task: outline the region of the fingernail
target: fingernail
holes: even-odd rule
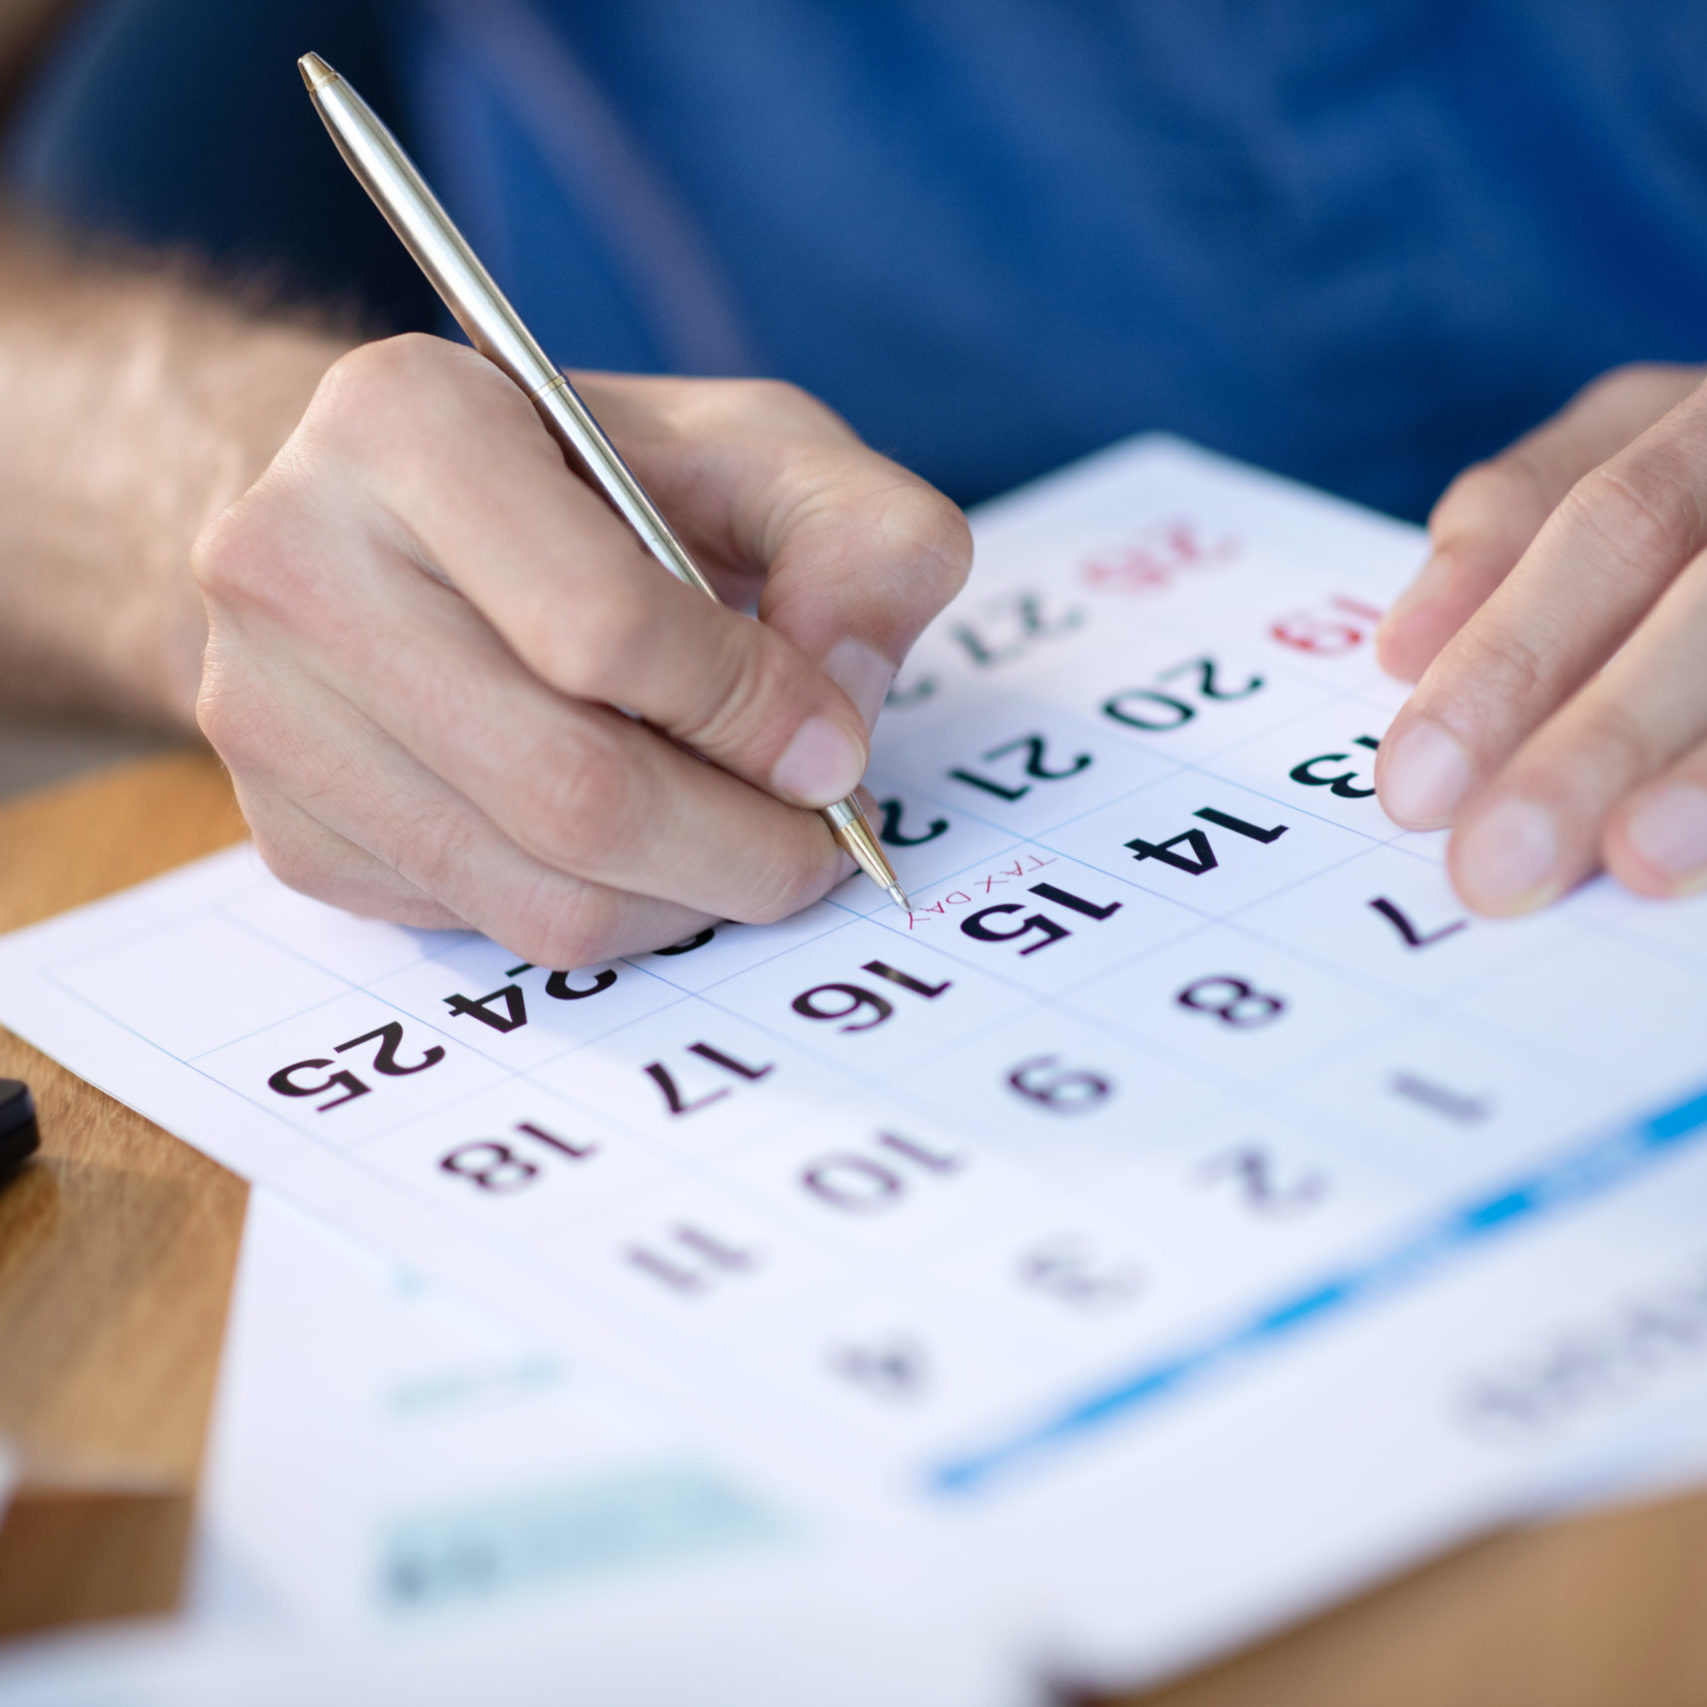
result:
[[[1557,885],[1559,842],[1554,816],[1542,806],[1520,798],[1507,798],[1476,817],[1461,833],[1453,862],[1467,898],[1481,910],[1498,913],[1526,912],[1550,899]]]
[[[897,668],[879,651],[859,639],[849,636],[838,641],[825,656],[822,667],[860,710],[868,731],[874,727]]]
[[[1672,784],[1645,798],[1632,811],[1625,825],[1625,837],[1638,856],[1666,878],[1676,882],[1694,877],[1707,880],[1707,790],[1692,784]]]
[[[865,752],[845,730],[827,718],[811,717],[802,724],[773,767],[772,782],[777,792],[808,805],[821,807],[843,799],[858,784],[865,767]]]
[[[1386,752],[1381,777],[1380,802],[1395,821],[1412,830],[1444,826],[1475,781],[1474,763],[1464,746],[1442,726],[1429,720],[1417,720]]]

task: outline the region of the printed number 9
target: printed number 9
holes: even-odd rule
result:
[[[1082,1112],[1097,1106],[1113,1093],[1113,1084],[1095,1072],[1079,1068],[1061,1067],[1059,1055],[1043,1055],[1019,1063],[1008,1075],[1007,1083],[1017,1093],[1056,1113],[1068,1114]]]

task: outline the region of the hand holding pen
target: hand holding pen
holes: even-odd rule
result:
[[[770,921],[811,902],[849,868],[817,812],[843,801],[864,770],[867,733],[895,664],[964,578],[970,555],[963,518],[929,487],[863,446],[837,417],[792,388],[766,383],[585,376],[576,385],[701,568],[737,597],[757,593],[758,622],[723,606],[666,570],[599,491],[571,472],[524,391],[482,355],[436,339],[409,337],[357,348],[334,366],[291,440],[252,491],[202,536],[196,563],[211,615],[202,722],[231,769],[263,855],[290,883],[354,910],[426,926],[470,925],[538,963],[575,965],[680,939],[713,918]]]

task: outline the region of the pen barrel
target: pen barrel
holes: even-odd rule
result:
[[[566,377],[558,372],[550,383],[533,392],[532,400],[548,431],[565,448],[639,536],[652,556],[673,575],[714,599],[718,596]]]
[[[461,234],[395,137],[360,97],[318,55],[307,54],[298,63],[317,110],[343,158],[480,353],[501,369],[527,394],[548,431],[636,533],[655,560],[671,574],[715,600],[716,593],[566,376],[550,361]],[[855,799],[851,796],[822,811],[839,844],[872,879],[905,905],[895,874]]]
[[[311,84],[311,96],[340,153],[480,353],[497,365],[529,396],[546,427],[641,538],[652,555],[673,575],[713,598],[716,593],[564,375],[552,363],[479,260],[393,134],[341,77],[333,74]]]
[[[311,88],[312,99],[341,155],[480,353],[490,359],[531,396],[560,377],[556,369],[455,226],[398,141],[362,98],[335,74]]]

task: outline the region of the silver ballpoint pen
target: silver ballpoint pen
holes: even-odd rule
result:
[[[653,557],[672,574],[714,599],[717,595],[565,375],[553,365],[462,236],[401,146],[354,89],[317,54],[307,53],[297,63],[315,106],[343,157],[478,350],[500,368],[528,395],[545,425],[637,534]],[[851,796],[821,810],[837,842],[900,907],[910,911],[910,903],[857,800]]]

